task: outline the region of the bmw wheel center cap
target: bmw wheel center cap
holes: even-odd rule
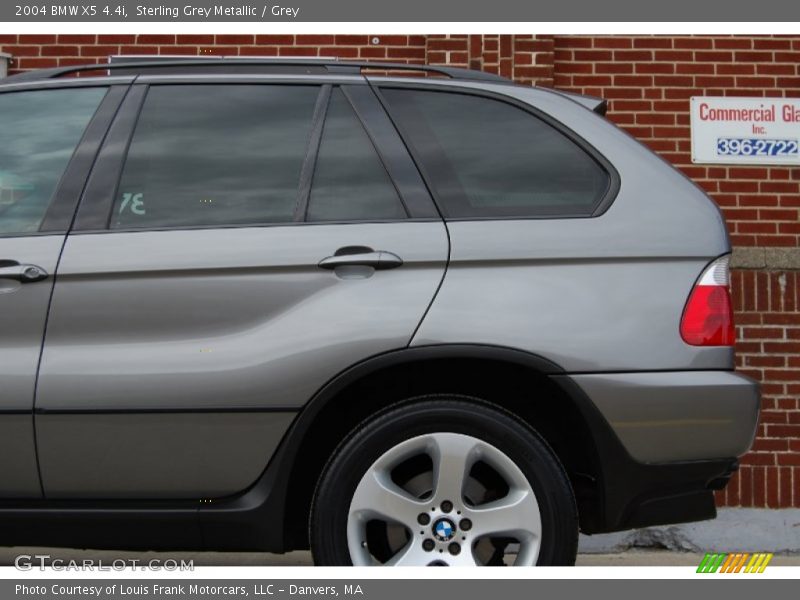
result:
[[[446,542],[451,540],[455,535],[456,526],[450,519],[444,518],[439,518],[433,525],[432,529],[434,537],[441,542]]]

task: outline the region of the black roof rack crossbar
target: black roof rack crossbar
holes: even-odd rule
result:
[[[115,57],[115,62],[107,63],[66,66],[29,71],[9,76],[6,81],[13,80],[14,82],[52,79],[74,73],[101,70],[125,70],[128,74],[151,69],[205,67],[240,67],[255,66],[324,67],[329,74],[353,74],[358,75],[365,69],[388,71],[420,71],[445,75],[453,79],[508,83],[509,80],[498,75],[481,71],[462,68],[387,62],[357,61],[341,61],[333,59],[309,58],[204,58],[192,59],[183,57],[172,60],[165,56],[164,58],[134,57],[129,61],[120,60],[124,57]]]

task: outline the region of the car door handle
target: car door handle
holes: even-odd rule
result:
[[[372,267],[377,270],[383,270],[395,268],[401,266],[403,263],[402,259],[394,253],[385,251],[369,251],[367,252],[345,253],[339,253],[325,258],[318,263],[319,267],[325,269],[333,269],[343,266],[367,266]]]
[[[14,265],[0,267],[0,279],[11,279],[19,281],[22,283],[29,283],[39,281],[47,278],[48,274],[45,270],[38,266],[30,264],[18,264]],[[8,262],[6,261],[0,261],[1,262]]]

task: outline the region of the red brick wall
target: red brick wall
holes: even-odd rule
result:
[[[10,71],[93,63],[113,54],[154,54],[272,56],[335,56],[352,59],[401,61],[415,63],[447,64],[480,68],[514,78],[520,82],[553,85],[553,38],[530,35],[472,35],[468,36],[428,35],[339,35],[329,34],[301,35],[281,34],[275,35],[151,34],[133,35],[123,34],[101,35],[12,35],[0,35],[0,50],[16,57]]]
[[[800,507],[800,347],[800,270],[748,269],[734,272],[733,292],[737,326],[737,368],[762,382],[762,412],[756,441],[752,452],[743,458],[739,474],[719,496],[721,503],[735,506]]]
[[[743,468],[717,500],[727,506],[800,507],[800,270],[800,167],[737,167],[692,165],[690,159],[689,96],[698,95],[800,96],[800,36],[583,36],[487,35],[68,35],[0,35],[0,50],[15,56],[11,71],[94,62],[113,54],[169,54],[290,56],[306,55],[466,66],[498,73],[522,83],[543,85],[605,97],[609,100],[609,117],[684,171],[708,191],[725,212],[734,244],[744,259],[734,274],[733,290],[738,327],[737,368],[763,383],[763,413],[754,450],[742,460]]]

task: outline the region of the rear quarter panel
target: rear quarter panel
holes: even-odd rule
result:
[[[615,200],[602,215],[586,218],[448,221],[452,257],[440,291],[413,341],[414,345],[469,342],[502,345],[526,350],[551,360],[568,372],[631,371],[678,369],[732,369],[733,353],[731,348],[702,348],[686,345],[678,334],[681,315],[690,290],[706,263],[731,250],[721,212],[695,184],[621,130],[577,103],[541,89],[482,84],[484,90],[511,96],[554,118],[604,155],[617,169],[621,181]]]

